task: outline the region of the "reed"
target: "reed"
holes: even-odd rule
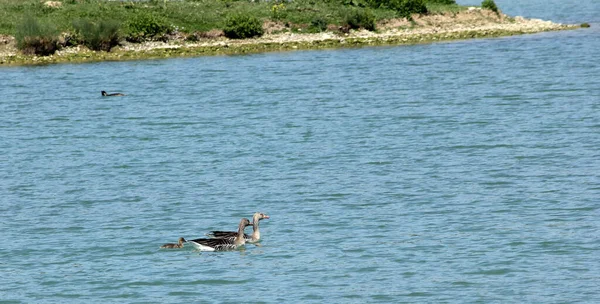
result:
[[[73,24],[82,43],[90,49],[98,51],[110,51],[111,48],[119,44],[119,35],[120,23],[114,20],[105,20],[97,22],[93,22],[89,20],[85,20],[81,19]]]
[[[17,48],[26,55],[41,55],[45,56],[53,54],[59,49],[58,37],[58,33],[54,27],[50,24],[42,24],[35,18],[31,16],[27,16],[18,24],[15,37],[17,42]]]

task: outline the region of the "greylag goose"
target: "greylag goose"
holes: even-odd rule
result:
[[[102,96],[125,96],[125,94],[121,93],[112,93],[110,94],[105,91],[101,91]]]
[[[183,237],[180,237],[178,241],[178,243],[168,243],[161,246],[160,248],[183,248],[184,244],[182,243],[187,242]]]
[[[269,219],[270,217],[264,213],[256,212],[253,216],[253,221],[252,223],[253,227],[253,231],[252,235],[244,234],[245,241],[248,243],[257,243],[260,239],[259,222],[263,219]],[[229,231],[212,231],[206,235],[216,238],[234,238],[237,236],[237,232]]]
[[[250,221],[246,218],[242,218],[239,225],[237,234],[235,238],[203,238],[191,240],[187,241],[192,243],[196,248],[202,251],[215,251],[234,250],[245,244],[244,231],[245,227],[250,226]]]

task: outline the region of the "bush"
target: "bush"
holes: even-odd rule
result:
[[[409,18],[413,14],[427,14],[427,9],[425,4],[423,0],[389,0],[393,5],[392,9],[395,9],[400,16]]]
[[[354,9],[346,18],[346,23],[350,29],[356,29],[363,28],[370,31],[374,31],[376,28],[376,20],[374,14],[369,10],[362,10]]]
[[[311,20],[311,22],[309,28],[309,32],[313,33],[317,33],[326,31],[328,26],[328,24],[327,20],[321,17],[316,17]]]
[[[399,16],[403,17],[410,18],[411,14],[425,14],[428,12],[424,0],[370,0],[371,5],[374,7],[384,7],[390,9],[395,10]]]
[[[227,18],[225,27],[223,31],[226,37],[236,39],[242,39],[262,36],[264,34],[264,30],[262,27],[262,22],[258,18],[248,15],[232,15]]]
[[[482,8],[491,10],[495,12],[495,13],[499,13],[498,7],[497,6],[493,0],[484,0],[482,3]]]
[[[427,3],[435,4],[450,5],[456,4],[455,0],[426,0]]]
[[[141,42],[147,40],[155,40],[161,38],[173,30],[172,26],[168,24],[165,20],[150,13],[140,12],[127,22],[128,33],[127,40],[134,42]]]
[[[17,43],[17,48],[25,54],[32,55],[38,55],[47,56],[55,53],[59,47],[57,30],[52,26],[48,24],[40,24],[37,20],[32,17],[26,17],[17,27],[16,35],[15,36]]]
[[[108,51],[119,43],[119,32],[120,24],[116,21],[112,20],[102,21],[95,23],[88,20],[81,20],[73,24],[80,37],[82,44],[93,50],[100,51]]]

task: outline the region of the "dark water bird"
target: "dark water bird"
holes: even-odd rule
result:
[[[125,94],[119,93],[113,93],[109,94],[105,91],[101,91],[102,96],[125,96]]]
[[[250,221],[246,218],[242,218],[239,224],[237,234],[235,238],[204,238],[189,240],[188,242],[192,243],[194,247],[202,251],[216,251],[235,250],[244,245],[245,245],[244,231],[245,227],[251,225]]]
[[[257,243],[260,239],[259,222],[263,219],[268,219],[271,217],[261,212],[256,212],[253,216],[253,221],[251,224],[253,227],[253,233],[250,235],[244,234],[245,241],[248,243]],[[237,232],[233,231],[212,231],[206,235],[208,236],[218,238],[234,238],[237,236]]]
[[[177,248],[183,248],[184,244],[182,243],[187,242],[183,237],[180,237],[178,241],[178,243],[168,243],[161,246],[160,248],[174,249]]]

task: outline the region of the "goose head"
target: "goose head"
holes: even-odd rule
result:
[[[258,224],[259,221],[263,219],[268,219],[271,217],[266,214],[260,212],[256,212],[253,216],[253,223],[251,224]]]

